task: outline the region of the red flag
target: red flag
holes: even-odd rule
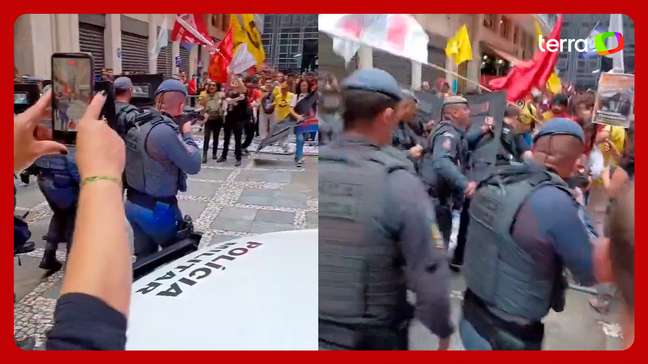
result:
[[[230,26],[230,28],[217,47],[218,51],[214,53],[210,61],[210,64],[208,68],[209,76],[212,80],[223,83],[228,81],[228,73],[227,69],[232,59],[233,53],[232,31]]]
[[[201,14],[179,14],[176,18],[171,36],[172,41],[178,41],[185,43],[203,45],[212,45],[210,36],[209,36]]]
[[[558,58],[559,52],[543,52],[538,50],[531,61],[520,62],[512,68],[506,76],[494,79],[489,82],[489,87],[493,90],[501,90],[505,89],[507,93],[507,99],[510,101],[516,101],[522,99],[529,93],[534,86],[542,89],[545,87],[547,80],[553,71]],[[562,21],[562,14],[558,18],[551,32],[545,40],[555,39],[559,41],[560,32]]]

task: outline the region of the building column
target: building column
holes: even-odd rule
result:
[[[122,73],[122,57],[121,34],[121,14],[106,14],[105,16],[104,45],[105,68],[111,68],[114,75],[118,75]]]
[[[197,73],[198,67],[198,48],[202,46],[199,45],[195,45],[197,46],[192,47],[190,51],[189,60],[189,73],[187,76],[189,80],[193,74]]]
[[[152,57],[151,50],[155,48],[157,41],[157,25],[156,18],[155,14],[149,14],[148,19],[148,50],[147,55],[148,53],[148,70],[151,75],[157,73],[157,58]]]
[[[475,14],[473,24],[469,27],[469,31],[471,38],[471,44],[473,55],[473,60],[468,63],[467,68],[467,78],[475,82],[479,83],[481,75],[481,46],[480,48],[484,14]],[[478,90],[479,88],[476,84],[470,83],[466,83],[467,91]]]
[[[79,37],[79,21],[78,14],[55,14],[53,19],[54,23],[55,38],[54,51],[57,52],[80,52]],[[39,36],[43,34],[35,33]]]
[[[17,45],[14,50],[14,66],[19,75],[31,75],[48,80],[51,76],[51,65],[50,61],[54,48],[53,44],[54,36],[52,29],[54,19],[52,15],[42,14],[26,14],[17,18],[14,24],[14,44]]]
[[[172,76],[174,75],[178,75],[180,71],[179,72],[179,68],[176,65],[176,58],[180,56],[180,45],[179,41],[173,41],[172,44]]]
[[[358,68],[360,69],[373,68],[373,51],[370,47],[362,45],[359,49],[358,52]]]
[[[414,61],[411,61],[411,88],[414,90],[420,90],[422,78],[422,64],[418,62]]]

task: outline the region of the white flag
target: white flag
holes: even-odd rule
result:
[[[228,67],[231,75],[240,74],[244,72],[248,69],[256,65],[256,60],[253,55],[249,52],[245,43],[241,43],[237,48]]]
[[[613,65],[612,72],[619,73],[624,73],[624,54],[623,50],[620,51],[607,56],[613,60]],[[611,14],[610,17],[609,29],[607,30],[610,32],[614,32],[623,34],[623,23],[622,14]],[[617,43],[616,37],[611,37],[607,39],[607,49],[613,49],[617,47],[616,41]]]
[[[345,59],[345,65],[348,64],[360,48],[360,44],[356,42],[341,38],[337,37],[333,37],[333,51],[338,55]]]
[[[160,29],[158,34],[156,43],[150,51],[150,59],[157,59],[160,53],[161,49],[168,45],[168,26],[167,17],[168,16],[164,15],[163,21],[161,25],[160,24]]]
[[[355,47],[351,44],[335,43],[335,37],[371,47],[402,57],[422,63],[428,63],[428,47],[429,37],[413,16],[401,14],[320,14],[318,18],[318,29],[334,37],[334,46],[336,53],[340,54],[347,59]]]

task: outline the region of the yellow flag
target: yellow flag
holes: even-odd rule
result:
[[[546,88],[554,94],[560,93],[562,89],[561,83],[560,79],[554,70],[550,76],[546,83]],[[540,23],[536,20],[534,22],[536,37],[536,43],[540,37],[544,37]]]
[[[539,36],[543,36],[542,28],[541,27],[540,23],[536,20],[534,20],[536,42],[538,40]]]
[[[471,43],[469,38],[467,26],[464,23],[459,29],[454,36],[449,39],[446,46],[445,51],[447,57],[452,57],[457,65],[458,65],[466,61],[472,60],[472,52]]]
[[[553,94],[557,94],[561,92],[562,89],[561,82],[560,78],[558,76],[555,71],[550,75],[550,76],[547,81],[546,86]]]
[[[257,65],[261,65],[265,60],[265,53],[260,33],[254,22],[254,14],[232,14],[230,23],[232,30],[233,50],[237,49],[239,45],[245,43],[250,54],[255,58]]]

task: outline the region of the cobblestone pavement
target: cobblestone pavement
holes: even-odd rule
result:
[[[279,147],[268,147],[255,156],[244,157],[242,167],[234,167],[233,150],[225,163],[217,163],[210,158],[197,175],[189,176],[187,193],[179,193],[179,204],[183,215],[189,215],[194,219],[195,230],[203,232],[201,247],[243,236],[279,231],[317,228],[317,146],[306,146],[304,168],[296,168],[293,154],[284,155]],[[27,219],[37,250],[20,257],[20,264],[15,258],[14,279],[15,306],[14,311],[14,335],[18,338],[36,336],[37,347],[42,347],[46,333],[51,327],[54,306],[59,293],[63,270],[48,277],[38,266],[45,246],[42,236],[46,233],[52,213],[37,186],[34,177],[28,186],[17,181],[16,213],[21,215],[29,211]],[[59,260],[65,261],[66,255],[65,247],[61,244],[57,253]],[[202,147],[202,140],[197,135],[198,142]],[[254,144],[248,149],[255,150]],[[294,151],[294,143],[289,146]],[[132,233],[129,234],[132,245]]]

